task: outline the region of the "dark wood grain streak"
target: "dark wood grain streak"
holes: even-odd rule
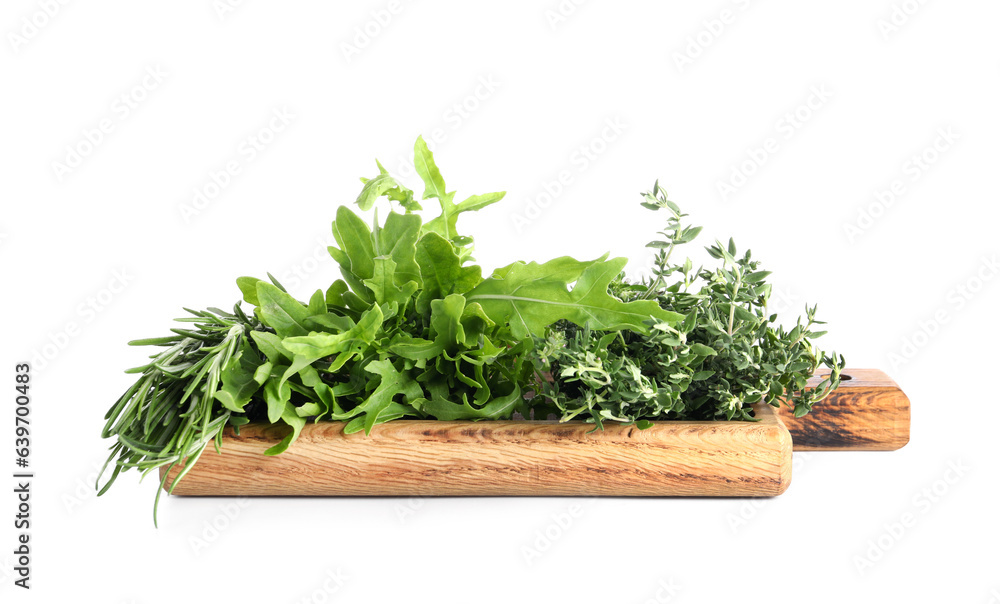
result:
[[[845,369],[843,373],[852,376],[851,380],[842,381],[841,386],[825,400],[815,406],[809,414],[801,418],[795,418],[789,409],[784,406],[777,412],[792,436],[795,450],[896,450],[908,443],[910,431],[910,400],[892,379],[882,371],[871,369]],[[810,382],[815,385],[821,378],[821,373]]]

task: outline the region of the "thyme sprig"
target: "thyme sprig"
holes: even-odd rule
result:
[[[645,426],[648,421],[673,419],[712,420],[753,419],[753,404],[787,405],[801,417],[839,385],[845,360],[835,353],[825,354],[811,343],[826,332],[813,329],[823,322],[816,319],[816,306],[805,308],[805,318],[788,331],[777,322],[777,315],[766,312],[772,286],[764,281],[770,275],[748,251],[740,255],[732,239],[725,245],[718,241],[706,248],[710,256],[722,262],[716,269],[694,268],[690,259],[671,264],[670,256],[678,246],[693,241],[702,228],[683,225],[685,215],[656,183],[651,191],[643,194],[643,207],[668,214],[660,237],[646,246],[657,249],[651,278],[632,283],[622,273],[609,289],[622,300],[649,299],[658,301],[662,308],[685,316],[679,325],[650,321],[648,335],[627,331],[607,333],[582,329],[566,321],[553,325],[545,337],[536,338],[536,370],[553,376],[553,380],[539,382],[550,411],[564,420],[583,417],[601,427],[604,421],[635,422]],[[822,364],[830,371],[816,386],[806,386],[809,379]]]

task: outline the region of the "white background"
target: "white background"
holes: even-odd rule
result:
[[[621,2],[550,2],[246,2],[220,14],[221,1],[66,3],[7,0],[0,15],[0,175],[4,377],[12,383],[14,363],[33,359],[33,587],[29,595],[13,585],[13,486],[0,497],[0,600],[126,602],[223,601],[584,601],[607,602],[939,601],[985,603],[1000,598],[995,432],[998,309],[996,168],[1000,93],[996,3],[883,0],[816,4],[790,1],[685,3]],[[121,370],[142,363],[144,350],[126,347],[127,340],[164,334],[183,307],[229,306],[239,298],[235,277],[273,272],[302,299],[338,274],[324,251],[336,206],[352,201],[378,156],[393,173],[403,170],[414,139],[438,130],[443,140],[433,147],[449,187],[465,194],[507,190],[507,200],[459,223],[477,238],[477,257],[485,267],[566,254],[628,256],[636,273],[650,261],[644,245],[658,225],[636,203],[656,178],[704,230],[700,244],[732,235],[770,268],[787,317],[815,302],[831,333],[818,342],[847,354],[850,366],[884,368],[906,389],[913,406],[912,441],[901,452],[797,454],[794,481],[777,499],[266,499],[166,499],[157,531],[150,521],[155,484],[126,473],[107,496],[96,499],[90,486],[108,444],[98,438],[104,412],[131,381]],[[13,387],[7,389],[0,466],[13,472]],[[234,160],[241,171],[221,190],[211,188],[212,176]],[[186,220],[182,211],[205,189],[217,194]],[[280,133],[263,132],[275,110],[292,115]],[[550,198],[542,196],[564,169],[572,182]],[[254,157],[240,151],[250,136],[269,140]],[[103,122],[108,131],[88,150],[87,135]],[[905,513],[916,524],[891,534]],[[337,571],[347,578],[340,587],[326,578]],[[573,510],[566,529],[551,528]]]

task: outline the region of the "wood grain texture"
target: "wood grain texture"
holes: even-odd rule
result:
[[[370,434],[342,434],[343,422],[309,423],[293,446],[280,456],[264,456],[262,451],[280,440],[286,431],[280,427],[242,426],[239,437],[227,430],[219,455],[210,447],[173,492],[178,495],[256,496],[261,495],[421,496],[502,495],[531,496],[773,496],[784,492],[791,479],[792,438],[770,406],[758,410],[759,422],[660,422],[648,429],[608,424],[603,432],[588,433],[592,424],[530,421],[450,421],[398,420],[376,426]]]
[[[840,387],[825,400],[815,405],[809,415],[796,419],[788,408],[782,406],[778,414],[791,433],[795,450],[896,450],[908,443],[910,430],[910,406],[908,398],[894,381],[882,371],[871,369],[844,369],[843,374],[851,376],[851,380],[842,380]],[[819,383],[822,373],[810,380],[812,384]]]

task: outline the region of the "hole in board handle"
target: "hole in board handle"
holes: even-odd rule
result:
[[[839,379],[843,382],[844,381],[849,381],[853,379],[854,378],[850,375],[846,374],[841,374]],[[830,377],[829,373],[821,375],[818,376],[821,380]]]

